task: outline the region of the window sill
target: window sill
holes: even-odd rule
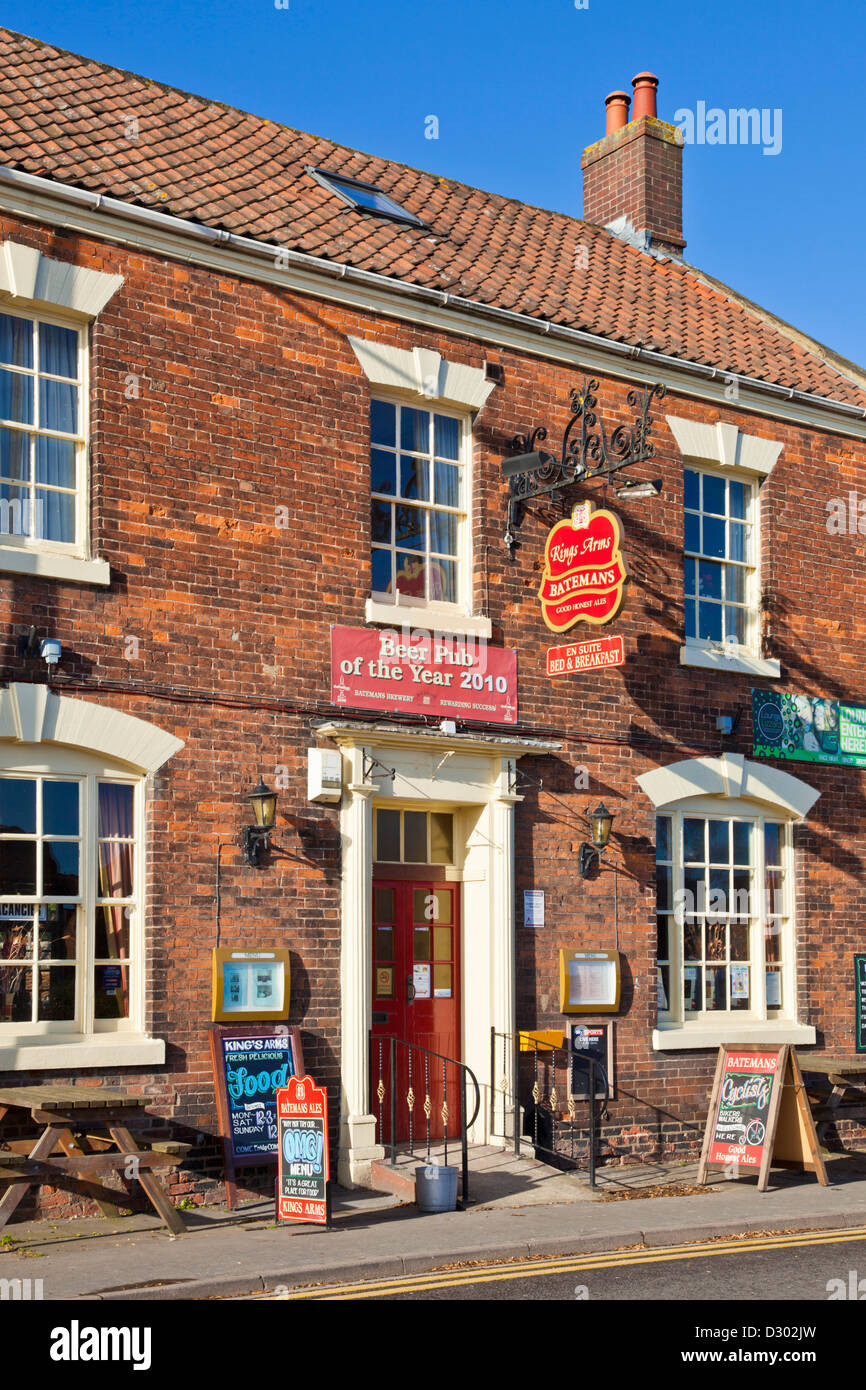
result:
[[[108,562],[103,560],[86,560],[70,555],[0,546],[0,571],[106,586],[110,584],[110,568]]]
[[[776,679],[780,678],[780,664],[778,660],[761,658],[754,656],[741,649],[729,655],[726,651],[694,645],[685,645],[680,648],[680,665],[703,669]]]
[[[652,1032],[652,1046],[654,1051],[667,1051],[716,1048],[728,1044],[761,1044],[770,1045],[793,1044],[800,1046],[814,1045],[816,1041],[816,1029],[810,1026],[779,1020],[732,1024],[723,1022],[716,1026],[679,1024],[661,1025]]]
[[[427,605],[397,604],[384,603],[371,598],[366,600],[365,611],[366,623],[381,623],[397,628],[407,625],[414,629],[421,628],[441,633],[464,634],[468,636],[489,639],[493,633],[491,619],[463,614],[453,606],[432,604]]]
[[[4,1039],[0,1035],[0,1071],[39,1071],[72,1067],[77,1068],[152,1065],[162,1065],[165,1060],[165,1044],[163,1040],[142,1035],[101,1033],[90,1035],[48,1037],[44,1035]]]

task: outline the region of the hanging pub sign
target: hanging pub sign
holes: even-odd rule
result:
[[[279,1133],[277,1196],[277,1221],[298,1221],[328,1224],[330,1215],[328,1194],[329,1158],[326,1089],[315,1085],[312,1076],[292,1077],[286,1088],[279,1091],[276,1098],[276,1114]]]
[[[564,674],[576,673],[623,665],[625,660],[624,643],[622,635],[547,648],[547,676]]]
[[[517,664],[515,651],[494,647],[481,640],[444,636],[424,630],[367,629],[331,626],[331,700],[336,705],[400,714],[420,714],[440,719],[512,724],[517,720]]]
[[[696,1182],[705,1184],[710,1166],[733,1166],[736,1172],[758,1173],[758,1191],[767,1189],[771,1164],[815,1172],[821,1185],[829,1185],[796,1053],[790,1046],[720,1046]]]
[[[866,767],[866,707],[824,698],[753,689],[753,751],[756,756],[861,767]]]
[[[557,523],[550,532],[546,541],[544,568],[539,593],[544,621],[552,631],[563,632],[582,620],[591,624],[604,624],[615,616],[622,603],[626,571],[621,551],[622,536],[619,518],[605,509],[594,511],[590,501],[575,505],[570,518]]]

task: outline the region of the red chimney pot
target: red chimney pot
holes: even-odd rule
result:
[[[630,98],[625,91],[613,91],[605,98],[606,116],[606,136],[628,124],[629,119],[628,112]]]
[[[657,118],[656,96],[659,79],[653,74],[649,72],[643,72],[636,75],[632,80],[634,96],[632,120],[636,120],[644,116]]]

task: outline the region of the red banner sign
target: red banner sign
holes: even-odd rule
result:
[[[553,676],[561,674],[580,672],[622,665],[625,659],[623,637],[619,635],[607,638],[602,638],[547,649],[547,676]]]
[[[278,1134],[277,1220],[293,1220],[326,1224],[328,1218],[327,1185],[329,1178],[329,1157],[326,1089],[316,1086],[310,1075],[290,1078],[287,1087],[276,1092],[276,1107]]]
[[[443,636],[424,631],[385,629],[360,629],[336,626],[331,628],[331,697],[333,704],[393,713],[421,714],[441,719],[512,724],[517,720],[516,652],[487,645],[483,640]]]
[[[605,623],[615,615],[621,605],[626,572],[621,550],[621,530],[618,518],[607,510],[594,511],[591,501],[575,506],[571,518],[560,521],[549,533],[545,549],[545,564],[539,593],[545,624],[554,631],[563,632],[581,620],[595,625]]]

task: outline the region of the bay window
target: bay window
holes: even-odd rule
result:
[[[660,1022],[705,1023],[726,1016],[741,1021],[793,1017],[793,914],[791,902],[791,850],[789,822],[761,813],[729,815],[721,809],[715,814],[676,809],[656,817],[656,897],[658,1010]]]
[[[18,770],[0,773],[0,1042],[6,1035],[78,1035],[130,1031],[140,1023],[140,891],[141,887],[140,778],[71,770],[75,760],[65,758],[66,768],[56,773]]]

